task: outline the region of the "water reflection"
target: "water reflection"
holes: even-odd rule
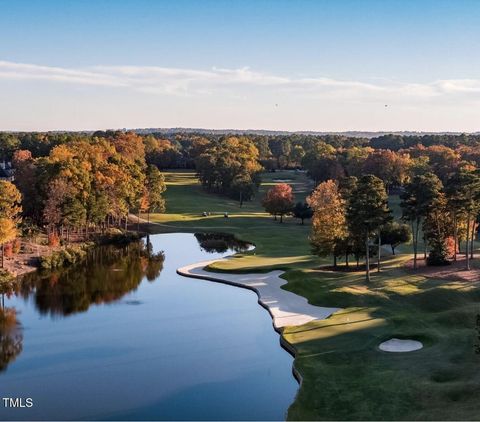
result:
[[[209,253],[224,253],[229,250],[236,252],[243,252],[249,250],[252,246],[250,243],[242,241],[236,238],[233,234],[225,233],[195,233],[195,237],[200,245],[201,249]]]
[[[37,309],[41,315],[64,316],[87,311],[92,304],[96,305],[108,303],[119,300],[126,294],[136,289],[141,282],[144,276],[150,281],[156,280],[163,267],[164,257],[163,251],[154,255],[149,238],[147,242],[135,242],[123,247],[113,246],[103,246],[89,251],[86,262],[57,271],[34,273],[26,275],[20,284],[16,293],[24,298],[33,297]]]
[[[23,346],[23,335],[21,326],[17,319],[17,311],[13,308],[4,308],[3,305],[0,309],[0,372],[5,371],[10,363],[14,361],[18,355],[22,352]]]
[[[249,245],[214,235],[195,236],[184,233],[151,235],[147,241],[122,247],[103,247],[91,251],[86,261],[62,271],[31,273],[4,299],[8,310],[3,312],[0,327],[0,382],[7,397],[34,397],[35,406],[28,409],[0,409],[0,420],[281,420],[298,389],[291,372],[291,356],[279,347],[278,336],[272,329],[270,315],[259,307],[254,293],[222,284],[182,277],[175,271],[185,264],[224,256]],[[226,245],[232,248],[222,253],[213,253]]]

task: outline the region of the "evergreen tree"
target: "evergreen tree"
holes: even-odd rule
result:
[[[350,199],[347,206],[347,221],[351,232],[356,233],[364,239],[366,255],[366,280],[370,282],[370,240],[373,234],[378,232],[383,225],[390,219],[390,211],[388,207],[388,198],[384,183],[378,177],[371,175],[365,175],[360,178],[352,192]]]

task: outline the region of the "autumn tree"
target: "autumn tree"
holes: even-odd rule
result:
[[[312,228],[310,240],[314,253],[320,256],[333,256],[333,266],[337,267],[337,257],[339,253],[339,247],[344,240],[348,236],[346,221],[346,211],[345,202],[340,195],[337,184],[332,179],[319,184],[312,195],[307,198],[307,202],[313,211]]]
[[[4,247],[6,242],[9,242],[15,239],[17,235],[17,231],[16,226],[14,221],[8,218],[0,217],[0,242],[2,246],[2,250],[1,269],[4,265],[4,253],[5,249]]]
[[[180,162],[182,155],[178,149],[170,140],[164,139],[157,139],[151,135],[144,139],[145,146],[145,157],[147,164],[152,164],[156,166],[160,169],[176,167]]]
[[[206,152],[211,143],[209,140],[204,137],[199,136],[195,136],[188,142],[188,146],[184,146],[184,152],[186,161],[186,165],[190,168],[195,167],[195,163],[198,158],[202,154]]]
[[[22,210],[21,205],[21,195],[15,185],[7,181],[0,181],[0,242],[2,246],[2,257],[1,266],[3,269],[4,259],[4,247],[5,243],[14,240],[17,234],[17,225],[20,219],[20,214]]]
[[[7,218],[17,222],[18,217],[22,210],[21,203],[21,193],[14,184],[8,181],[0,180],[0,217]]]
[[[446,183],[448,179],[458,171],[461,163],[461,157],[459,153],[450,147],[443,145],[434,145],[426,147],[420,144],[406,150],[413,157],[418,158],[422,157],[427,160],[429,171],[433,173],[444,183]]]
[[[284,183],[280,183],[269,189],[266,193],[262,201],[262,204],[266,211],[267,212],[274,216],[276,221],[277,214],[280,217],[280,223],[284,222],[283,221],[283,216],[291,212],[294,205],[292,187],[289,185]]]
[[[363,165],[363,173],[375,175],[385,183],[387,190],[394,186],[399,186],[407,181],[409,174],[409,168],[411,161],[409,155],[404,153],[399,153],[388,150],[378,150],[369,155],[366,159]]]

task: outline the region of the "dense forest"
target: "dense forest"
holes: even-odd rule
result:
[[[480,135],[426,135],[418,136],[384,135],[372,138],[350,137],[342,135],[310,135],[306,134],[270,135],[253,134],[241,136],[201,133],[160,133],[140,134],[122,131],[99,131],[92,133],[0,133],[0,158],[5,174],[0,186],[0,243],[11,242],[21,230],[24,235],[37,230],[46,230],[53,244],[60,238],[68,238],[72,231],[87,234],[113,226],[125,226],[130,212],[162,212],[165,208],[163,196],[165,185],[161,171],[169,169],[195,169],[200,181],[206,190],[238,199],[240,205],[254,197],[261,182],[261,172],[288,168],[306,172],[318,187],[306,203],[293,204],[288,186],[278,186],[263,199],[267,211],[280,217],[292,212],[300,219],[314,217],[313,227],[330,227],[327,233],[315,232],[311,240],[317,254],[327,253],[336,256],[354,254],[358,257],[367,253],[370,238],[376,235],[378,243],[393,236],[408,238],[405,226],[391,220],[387,202],[388,194],[400,194],[404,221],[411,229],[416,257],[420,232],[425,244],[430,244],[431,262],[445,262],[449,247],[456,254],[461,241],[466,242],[467,256],[470,244],[476,235],[479,197]],[[325,220],[327,209],[333,214]],[[369,214],[362,214],[362,208],[368,210]],[[322,209],[322,216],[314,210]]]
[[[164,205],[162,194],[165,189],[163,177],[157,167],[146,162],[144,139],[132,133],[117,132],[104,137],[90,137],[74,134],[57,135],[39,134],[14,135],[5,133],[0,136],[3,168],[12,167],[14,176],[0,182],[0,240],[2,244],[12,241],[19,233],[30,236],[39,231],[46,231],[50,246],[56,246],[63,238],[68,241],[72,232],[88,237],[91,232],[104,231],[110,227],[126,225],[129,213],[134,209],[142,212],[163,211]]]

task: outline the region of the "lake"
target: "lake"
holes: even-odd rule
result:
[[[0,419],[51,420],[87,419],[116,420],[284,420],[289,405],[293,402],[298,386],[292,374],[292,358],[280,345],[269,315],[257,302],[256,294],[250,291],[218,283],[182,277],[176,274],[176,269],[190,263],[222,257],[244,247],[203,235],[183,234],[150,235],[148,247],[142,242],[122,247],[101,247],[91,251],[86,262],[57,272],[29,274],[15,293],[5,297],[0,326],[0,397],[33,398],[34,407],[9,410],[0,406]]]

